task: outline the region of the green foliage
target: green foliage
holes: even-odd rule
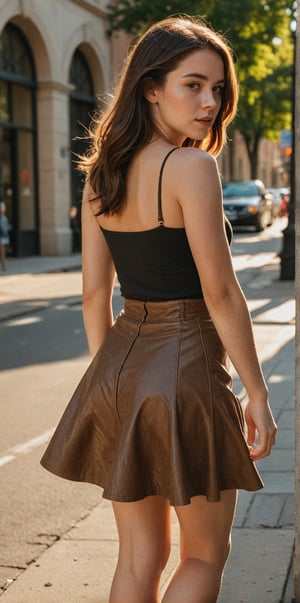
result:
[[[238,115],[233,127],[239,130],[245,140],[251,165],[255,164],[253,153],[257,155],[259,140],[264,137],[274,141],[279,139],[280,129],[289,129],[291,124],[293,45],[290,24],[295,6],[294,0],[209,0],[135,0],[118,0],[108,7],[111,29],[121,29],[139,35],[151,24],[170,15],[188,14],[200,16],[216,30],[226,35],[235,52],[237,73],[240,83],[240,98]]]
[[[195,0],[168,0],[164,2],[161,0],[118,0],[112,4],[108,4],[109,17],[111,30],[124,30],[130,33],[139,34],[143,32],[147,27],[154,23],[171,15],[194,14],[199,14],[198,9],[198,5],[202,6],[205,14],[206,2],[195,2]]]

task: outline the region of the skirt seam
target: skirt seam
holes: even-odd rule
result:
[[[210,458],[210,462],[216,467],[216,453],[215,430],[215,423],[214,400],[214,396],[213,387],[211,379],[211,374],[209,364],[209,359],[206,347],[204,340],[200,322],[197,317],[197,322],[199,333],[200,338],[205,359],[205,364],[206,368],[207,376],[206,376],[209,388],[209,399],[210,415],[210,419],[212,426],[211,434],[212,440],[210,440],[208,456]],[[213,491],[216,487],[220,492],[220,486],[219,479],[214,471],[212,474],[215,475],[216,482],[212,487]],[[211,496],[207,493],[208,498]],[[208,488],[207,492],[209,492],[209,484]]]
[[[142,320],[138,323],[136,332],[124,357],[121,364],[116,377],[115,394],[115,405],[116,413],[118,420],[120,429],[122,426],[121,416],[119,412],[118,403],[119,383],[122,370],[129,355],[133,348],[135,343],[140,335],[141,328],[145,322],[147,314],[146,310]]]
[[[178,335],[177,351],[176,364],[176,378],[174,381],[174,397],[176,412],[177,410],[178,399],[179,383],[179,372],[180,354],[182,338],[183,330],[183,321],[181,318],[180,323],[180,329]],[[169,441],[171,442],[172,437],[172,433],[174,433],[174,429],[171,429],[171,426],[169,421]],[[174,413],[177,421],[177,413],[178,412]],[[170,468],[169,475],[171,475],[171,466]],[[170,464],[171,462],[171,454],[170,456]]]
[[[213,395],[212,390],[211,377],[209,367],[208,357],[206,347],[204,341],[200,322],[198,318],[196,318],[196,320],[198,327],[200,337],[203,351],[204,351],[205,360],[205,364],[207,373],[207,378],[209,385],[210,403],[210,407],[212,407],[212,403]]]

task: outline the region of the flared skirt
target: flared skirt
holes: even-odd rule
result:
[[[205,495],[210,502],[220,501],[220,492],[227,489],[259,490],[263,485],[255,466],[250,458],[244,431],[244,419],[240,403],[233,391],[227,356],[203,300],[184,300],[165,302],[145,302],[125,300],[124,307],[99,350],[80,381],[41,460],[41,464],[51,472],[67,479],[97,484],[103,488],[103,496],[112,500],[128,502],[142,499],[150,495],[160,495],[168,498],[173,506],[188,504],[193,496]]]

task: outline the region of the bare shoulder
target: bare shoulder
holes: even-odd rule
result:
[[[201,199],[206,200],[211,196],[215,199],[220,199],[221,193],[220,179],[218,165],[216,160],[212,155],[205,151],[194,148],[180,148],[178,153],[174,153],[174,159],[172,163],[173,181],[173,192],[178,201],[183,203],[186,198],[190,200],[195,199],[201,203]]]
[[[173,155],[174,159],[173,164],[177,164],[176,167],[182,166],[184,170],[188,169],[191,171],[195,169],[198,171],[201,166],[208,168],[216,169],[217,165],[216,159],[209,153],[203,150],[191,147],[182,147]]]

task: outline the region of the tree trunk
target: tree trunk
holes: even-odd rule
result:
[[[228,145],[229,161],[229,180],[235,180],[234,157],[235,159],[235,132],[233,132],[232,135],[230,142]]]
[[[257,133],[253,141],[245,136],[243,136],[245,143],[247,151],[250,167],[250,179],[257,179],[258,175],[257,176],[258,164],[258,155],[259,145],[261,138]]]
[[[235,146],[236,148],[235,142],[236,132],[234,128],[230,127],[228,131],[228,142],[227,149],[228,165],[228,169],[227,180],[232,181],[236,179],[235,176]]]

